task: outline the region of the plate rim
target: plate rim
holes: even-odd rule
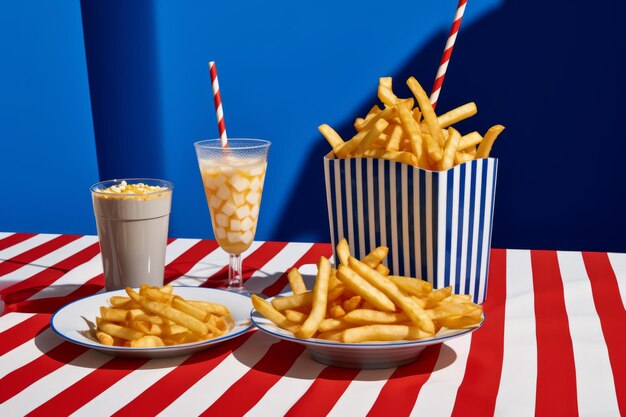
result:
[[[237,331],[229,333],[215,338],[202,341],[176,345],[141,348],[118,346],[109,346],[101,344],[97,342],[88,343],[71,337],[63,333],[55,326],[54,321],[57,316],[72,305],[96,297],[101,297],[107,294],[119,293],[123,294],[124,289],[101,292],[77,299],[57,309],[50,318],[49,324],[54,333],[66,341],[88,348],[103,351],[119,353],[131,353],[135,354],[144,353],[163,353],[181,350],[189,350],[202,347],[207,346],[238,337],[253,328],[252,320],[247,326]],[[174,292],[176,288],[181,288],[213,292],[226,293],[247,298],[251,298],[248,295],[216,288],[195,287],[185,286],[174,286]]]

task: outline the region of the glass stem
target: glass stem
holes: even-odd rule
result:
[[[228,289],[236,291],[243,291],[242,266],[242,259],[240,254],[229,254],[229,276]]]

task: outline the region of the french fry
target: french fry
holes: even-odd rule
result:
[[[367,282],[382,292],[401,308],[418,327],[428,333],[434,334],[435,330],[434,325],[432,321],[421,307],[414,302],[412,298],[403,294],[395,284],[378,273],[373,269],[364,263],[350,256],[349,261],[350,267],[360,275]]]
[[[331,268],[331,271],[329,281],[329,291],[334,289],[336,287],[341,284],[341,282],[336,276],[336,270],[335,268]]]
[[[418,306],[423,309],[426,309],[427,304],[427,300],[424,298],[419,297],[414,295],[411,295],[411,297]]]
[[[167,284],[163,286],[158,288],[159,290],[160,291],[168,294],[172,294],[173,292],[173,286],[169,284]]]
[[[127,310],[139,308],[139,305],[128,297],[118,296],[112,296],[108,301],[113,307]]]
[[[328,299],[328,287],[331,265],[328,259],[324,257],[321,257],[317,264],[318,268],[318,272],[316,282],[313,291],[312,308],[311,312],[305,321],[301,326],[299,330],[295,333],[297,337],[308,338],[314,335],[317,331],[321,322],[324,318]]]
[[[288,309],[284,311],[284,313],[285,317],[291,322],[300,324],[303,323],[308,315],[302,312],[296,310],[290,309]]]
[[[251,297],[253,306],[258,312],[271,321],[277,326],[284,329],[289,331],[295,334],[299,330],[300,326],[299,324],[290,321],[282,314],[277,310],[269,303],[260,297],[253,293]]]
[[[474,155],[470,153],[464,152],[457,152],[455,155],[454,160],[454,164],[458,165],[472,160],[474,159]]]
[[[481,142],[484,138],[476,131],[463,135],[459,144],[458,151],[464,151],[473,148]]]
[[[472,303],[440,303],[438,306],[432,309],[426,310],[428,315],[434,320],[439,320],[450,317],[465,316],[471,315],[475,309],[480,309],[480,307]]]
[[[202,309],[209,313],[214,314],[221,316],[228,316],[231,314],[225,306],[221,304],[204,301],[188,300],[189,303]]]
[[[271,304],[276,310],[281,311],[289,309],[297,309],[304,306],[311,305],[313,297],[312,291],[306,291],[308,292],[293,295],[289,296],[281,297],[272,299]]]
[[[394,118],[397,114],[397,107],[388,107],[381,111],[382,112],[377,113],[370,117],[366,117],[364,121],[357,129],[359,133],[363,132],[367,132],[381,120],[387,121]]]
[[[96,331],[96,336],[99,342],[104,345],[110,346],[114,346],[115,342],[114,337],[102,331]]]
[[[346,288],[344,285],[337,285],[337,286],[331,289],[329,287],[328,296],[328,302],[334,301],[343,295]]]
[[[378,88],[378,96],[382,103],[386,106],[391,107],[395,105],[398,99],[396,95],[392,92],[391,88],[388,87],[381,83]]]
[[[144,284],[140,289],[139,294],[146,298],[150,300],[164,303],[171,304],[174,296],[170,293],[162,292],[158,288],[154,287],[150,287]]]
[[[210,314],[201,308],[189,303],[182,298],[178,296],[174,296],[171,302],[172,307],[193,317],[201,321],[205,322]]]
[[[382,150],[386,150],[387,143],[389,138],[387,134],[381,133],[372,145],[372,148],[375,149]]]
[[[332,341],[341,342],[342,340],[342,330],[333,330],[335,331],[321,332],[317,337],[320,339]]]
[[[437,117],[426,93],[414,77],[410,77],[407,81],[407,84],[414,95],[419,105],[426,124],[431,135],[437,143],[444,143],[445,141]]]
[[[233,328],[235,324],[235,322],[232,316],[228,315],[227,316],[223,316],[211,315],[211,318],[216,320],[216,327],[217,327],[225,333]],[[220,322],[224,324],[220,324],[220,323]]]
[[[130,288],[126,287],[126,292],[135,302],[139,303],[144,310],[168,319],[175,323],[186,327],[193,333],[202,337],[204,337],[208,335],[209,330],[206,324],[194,317],[193,317],[166,304],[150,300],[140,295]]]
[[[428,157],[430,161],[432,161],[431,165],[433,166],[440,161],[443,157],[443,149],[437,142],[429,132],[423,132],[422,135],[425,144]]]
[[[354,127],[357,131],[364,130],[364,128],[369,121],[376,115],[382,111],[377,105],[374,105],[370,110],[366,116],[365,118],[359,118],[355,120]]]
[[[131,328],[143,333],[148,334],[160,334],[160,329],[157,327],[153,332],[152,327],[152,323],[138,320],[134,320],[126,323],[127,327]]]
[[[307,291],[303,278],[297,268],[292,268],[289,272],[287,277],[291,288],[294,294],[301,294]]]
[[[399,114],[402,125],[402,129],[409,139],[413,153],[418,161],[422,158],[422,136],[418,122],[413,118],[413,114],[408,110],[403,108],[399,110]]]
[[[450,126],[453,124],[468,118],[476,114],[477,110],[476,104],[474,102],[470,102],[458,107],[443,114],[438,117],[438,122],[442,129]]]
[[[346,313],[341,304],[337,304],[329,307],[328,315],[331,317],[335,318],[339,318],[345,315]]]
[[[321,332],[327,332],[331,331],[342,330],[353,326],[352,324],[340,318],[326,318],[320,323],[319,330]]]
[[[167,324],[162,326],[162,333],[169,336],[181,334],[186,333],[190,333],[190,331],[185,327],[180,325],[174,324]]]
[[[130,345],[131,347],[140,348],[157,347],[161,346],[165,346],[165,344],[161,338],[157,336],[153,335],[146,335],[137,339],[131,340]]]
[[[427,296],[432,290],[432,284],[426,281],[417,278],[413,278],[400,276],[389,275],[388,278],[401,289],[407,293],[419,296]]]
[[[120,296],[113,296],[108,299],[111,306],[116,307],[124,304],[132,300],[128,297]]]
[[[414,99],[410,97],[409,98],[403,99],[397,99],[395,104],[398,109],[401,108],[405,108],[411,112],[414,106]]]
[[[112,308],[100,307],[100,316],[103,320],[111,322],[121,322],[125,321],[127,316],[128,310],[116,308]]]
[[[379,87],[382,87],[392,90],[392,83],[393,81],[392,77],[380,77],[379,80]]]
[[[394,312],[396,309],[394,304],[390,298],[380,290],[364,279],[356,272],[349,267],[341,266],[340,267],[337,272],[337,276],[345,286],[362,297],[374,306],[382,311]]]
[[[379,273],[384,276],[388,276],[390,272],[390,269],[386,266],[383,264],[378,264],[374,269]]]
[[[469,315],[463,316],[459,316],[445,317],[436,321],[442,326],[451,329],[460,329],[475,326],[479,324],[482,320],[482,309],[476,309]]]
[[[158,320],[162,320],[160,317],[151,315],[146,315],[146,313],[141,309],[132,309],[130,310],[122,310],[126,312],[126,315],[124,319],[119,321],[131,321],[136,319],[141,316],[144,321],[149,317],[151,318],[154,317],[160,319]],[[155,324],[161,324],[161,322],[157,323]],[[102,318],[102,313],[101,316]]]
[[[407,164],[409,165],[418,166],[418,160],[413,153],[399,151],[395,152],[377,149],[371,149],[363,152],[362,156],[366,157],[384,159]]]
[[[493,144],[497,138],[504,129],[504,126],[500,125],[495,125],[488,130],[484,138],[480,144],[476,153],[475,159],[488,158],[492,148]]]
[[[392,130],[389,135],[389,139],[386,146],[386,150],[391,151],[400,151],[400,144],[402,137],[403,131],[401,125],[396,124],[392,124]]]
[[[447,297],[440,301],[442,302],[456,303],[471,302],[471,295],[469,294],[452,294],[448,297]]]
[[[114,337],[130,341],[130,340],[137,339],[145,335],[145,333],[138,331],[134,329],[123,326],[109,322],[104,320],[99,317],[96,317],[96,325],[99,330],[108,334]]]
[[[362,262],[368,265],[369,267],[374,268],[382,262],[387,256],[389,251],[388,247],[384,246],[379,246],[375,248],[362,259]],[[346,264],[347,266],[347,261]]]
[[[341,264],[346,265],[348,264],[348,259],[350,255],[350,249],[347,240],[343,237],[339,242],[336,247],[337,256],[339,259]]]
[[[345,329],[342,333],[341,339],[345,343],[358,343],[372,341],[387,341],[402,340],[409,336],[409,326],[403,325],[387,325],[373,324]]]
[[[326,124],[321,125],[317,128],[320,132],[326,139],[337,155],[339,149],[345,142],[333,128]]]
[[[339,158],[345,158],[349,156],[359,145],[363,139],[364,139],[368,132],[369,131],[365,130],[359,132],[355,135],[349,140],[338,147],[335,151],[336,156]]]
[[[349,312],[357,308],[361,302],[362,301],[362,297],[358,295],[355,295],[347,299],[343,300],[342,305],[344,311]]]
[[[450,296],[452,292],[452,286],[447,286],[449,287],[445,287],[435,290],[431,291],[428,295],[426,301],[426,305],[428,308],[432,308],[436,306],[440,302],[444,299]]]
[[[379,119],[369,130],[359,145],[354,151],[354,155],[360,155],[367,150],[372,148],[374,143],[380,136],[389,123],[383,119]]]
[[[189,331],[173,334],[163,339],[163,341],[166,346],[173,345],[177,345],[187,343],[191,343],[199,341],[200,339]]]
[[[449,129],[449,134],[444,148],[442,160],[440,162],[440,170],[447,170],[453,167],[454,163],[454,158],[459,145],[461,139],[461,135],[458,131],[451,127]]]
[[[383,324],[392,324],[405,322],[411,320],[405,312],[392,313],[366,309],[356,309],[347,313],[343,316],[343,320],[350,323],[358,325],[364,325],[376,323]]]

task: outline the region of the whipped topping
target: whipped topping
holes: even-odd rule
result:
[[[168,190],[166,187],[158,186],[153,186],[142,183],[129,184],[125,181],[122,181],[120,184],[114,185],[104,189],[98,191],[102,193],[115,194],[148,194],[156,192]]]

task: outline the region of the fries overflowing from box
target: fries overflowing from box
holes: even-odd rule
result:
[[[347,242],[343,238],[335,249],[341,263],[336,270],[325,257],[320,258],[314,288],[308,291],[301,275],[296,267],[287,274],[294,295],[275,298],[269,302],[256,295],[252,295],[253,306],[258,312],[277,326],[290,332],[299,338],[315,338],[346,343],[383,342],[406,340],[420,340],[430,338],[448,329],[463,329],[479,326],[483,319],[482,307],[472,302],[470,295],[452,294],[452,287],[434,289],[430,283],[416,278],[389,275],[389,269],[382,263],[388,252],[388,247],[379,246],[360,260],[351,256]]]
[[[382,109],[377,105],[373,106],[366,116],[355,120],[354,125],[357,132],[351,139],[344,141],[336,131],[326,124],[319,126],[319,130],[331,146],[336,158],[380,158],[407,164],[429,170],[444,171],[467,161],[489,157],[494,142],[505,127],[501,125],[496,125],[490,128],[484,136],[476,131],[463,135],[451,125],[477,114],[476,104],[471,102],[437,116],[425,91],[415,78],[410,77],[407,83],[415,98],[398,98],[392,90],[392,77],[381,77],[378,88],[378,97],[383,105]]]
[[[384,265],[391,270],[391,275],[416,276],[429,282],[437,288],[451,286],[454,293],[472,294],[472,301],[481,304],[486,296],[498,160],[489,156],[494,142],[505,128],[498,124],[488,129],[484,136],[476,131],[463,134],[454,126],[477,113],[477,106],[470,102],[440,115],[436,114],[422,86],[412,77],[406,82],[414,97],[400,98],[393,92],[391,76],[379,80],[378,96],[383,105],[375,105],[365,117],[355,119],[354,126],[357,132],[351,139],[345,140],[327,124],[318,127],[333,149],[324,158],[325,183],[331,242],[335,246],[343,236],[349,241],[352,256],[359,259],[378,246],[387,246],[390,253]]]
[[[127,297],[121,296],[114,296],[109,299],[109,306],[100,306],[100,316],[96,318],[96,326],[92,333],[102,345],[144,348],[177,345],[202,341],[218,337],[229,331],[233,326],[233,320],[229,311],[224,305],[205,301],[187,300],[180,296],[173,294],[173,286],[154,287],[142,285],[138,292],[130,288],[126,288]]]

